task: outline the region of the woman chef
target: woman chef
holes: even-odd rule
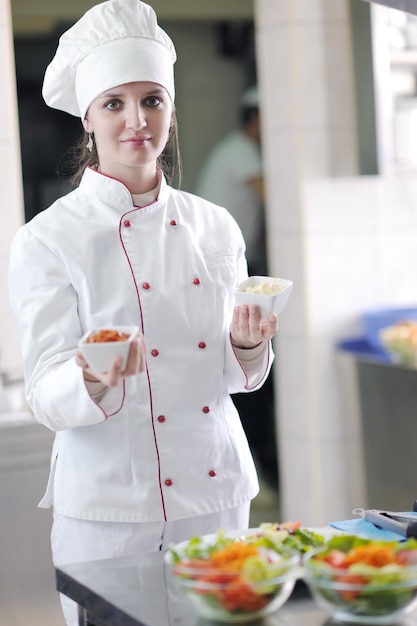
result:
[[[61,37],[55,56],[46,71],[42,93],[48,105],[82,118],[89,157],[78,186],[18,230],[12,245],[10,263],[11,302],[18,322],[24,362],[27,400],[38,422],[56,432],[48,485],[40,507],[53,507],[52,551],[55,564],[163,550],[168,543],[223,529],[248,527],[250,501],[258,492],[257,477],[248,444],[229,394],[259,389],[268,374],[273,357],[270,341],[279,327],[275,313],[262,321],[257,307],[234,307],[233,288],[247,276],[244,241],[236,223],[226,210],[168,185],[160,167],[160,158],[175,125],[173,67],[176,57],[173,42],[158,25],[153,8],[137,0],[109,0],[93,7]],[[105,375],[91,370],[76,349],[79,339],[88,329],[118,324],[136,324],[142,329],[132,346],[125,371],[116,359]],[[62,600],[68,626],[77,623],[75,605],[68,599]]]

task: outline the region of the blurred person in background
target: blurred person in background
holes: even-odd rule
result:
[[[265,232],[264,186],[261,143],[261,116],[258,87],[254,84],[242,93],[239,105],[239,127],[232,130],[216,144],[208,154],[197,180],[196,191],[198,195],[227,208],[239,224],[245,240],[249,275],[267,275],[267,262]],[[258,501],[269,505],[274,502],[275,494],[270,490],[278,485],[278,470],[275,429],[273,377],[271,375],[262,388],[250,397],[245,394],[236,394],[233,399],[238,409],[257,463],[259,474],[263,484]]]
[[[240,102],[240,127],[233,130],[217,143],[206,158],[197,181],[196,194],[219,205],[226,207],[239,224],[245,240],[249,274],[254,275],[265,275],[267,267],[265,237],[264,200],[264,188],[261,147],[261,124],[258,87],[253,85],[242,94]]]

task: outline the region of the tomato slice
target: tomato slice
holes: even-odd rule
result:
[[[351,585],[362,585],[367,583],[367,579],[360,575],[336,575],[334,581],[339,583]],[[360,590],[350,589],[344,590],[339,590],[338,593],[345,601],[350,602],[356,599],[361,592]]]
[[[324,556],[324,561],[333,567],[338,569],[341,568],[346,568],[346,553],[340,550],[334,549],[325,557]]]

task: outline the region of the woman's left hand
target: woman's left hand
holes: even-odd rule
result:
[[[234,307],[233,316],[230,329],[232,345],[238,348],[252,348],[273,338],[278,330],[278,316],[274,313],[270,313],[266,320],[262,319],[258,305],[243,305]]]

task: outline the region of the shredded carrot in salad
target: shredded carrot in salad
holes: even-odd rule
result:
[[[237,571],[241,569],[246,559],[250,556],[258,555],[258,550],[256,546],[252,545],[248,545],[243,543],[235,542],[218,551],[214,551],[209,558],[209,564],[218,568],[229,571]]]
[[[370,544],[368,545],[356,547],[346,554],[344,563],[347,567],[358,562],[375,567],[383,567],[392,563],[400,563],[401,561],[394,552],[391,544],[386,545]]]

